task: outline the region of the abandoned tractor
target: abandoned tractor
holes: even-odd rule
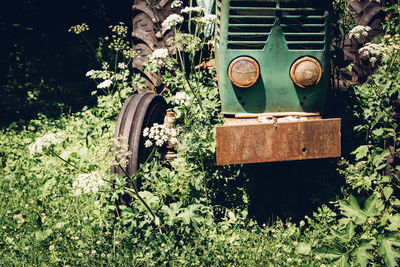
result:
[[[217,16],[214,29],[216,54],[215,58],[221,102],[221,110],[225,118],[225,124],[216,128],[217,150],[217,161],[218,165],[267,162],[337,157],[341,154],[340,130],[341,120],[337,118],[323,118],[324,105],[330,85],[330,45],[331,3],[327,1],[310,1],[266,0],[261,1],[237,0],[217,0],[216,2],[206,1],[207,6],[214,5],[211,9]],[[132,175],[137,171],[140,163],[144,162],[146,156],[142,133],[144,128],[150,127],[155,123],[163,124],[166,113],[167,104],[161,96],[153,93],[143,92],[129,98],[124,105],[118,118],[115,137],[125,136],[132,155],[129,160],[127,174]],[[144,4],[134,4],[134,37],[140,37],[140,23],[135,24],[139,16],[152,11]],[[148,52],[164,44],[156,42],[154,38],[162,36],[165,32],[155,30],[156,34],[147,36],[154,39],[152,43],[148,40],[143,44],[137,42],[134,46],[145,46]],[[157,15],[154,20],[160,22],[166,15]],[[150,77],[154,87],[158,85],[155,77]],[[161,1],[164,5],[168,5],[168,1]],[[141,12],[147,8],[148,12]],[[114,168],[115,173],[120,172]]]

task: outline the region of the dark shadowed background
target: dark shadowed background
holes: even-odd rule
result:
[[[5,128],[12,122],[34,118],[39,112],[48,116],[57,116],[63,112],[67,113],[76,111],[85,105],[93,105],[96,99],[90,95],[95,83],[84,76],[89,69],[99,67],[95,54],[81,37],[68,32],[70,26],[86,22],[90,27],[90,31],[85,35],[95,48],[98,44],[98,37],[103,36],[108,33],[108,25],[123,22],[130,27],[131,0],[79,0],[61,1],[39,0],[15,0],[11,1],[3,1],[0,11],[0,128]]]

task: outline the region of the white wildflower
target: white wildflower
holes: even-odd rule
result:
[[[156,145],[160,147],[163,146],[164,142],[163,140],[157,140],[156,143]]]
[[[210,14],[208,14],[206,15],[200,19],[201,22],[205,24],[209,24],[215,21],[216,19],[216,15]]]
[[[152,54],[150,58],[150,61],[155,62],[160,65],[164,62],[162,60],[167,58],[168,56],[168,49],[164,48],[159,48],[161,49],[155,49]]]
[[[174,27],[179,24],[183,22],[184,20],[185,19],[181,16],[176,14],[172,14],[165,19],[162,24],[162,27],[166,29],[171,29],[169,28]]]
[[[126,69],[127,67],[128,66],[124,63],[118,63],[118,68],[122,69]]]
[[[41,137],[36,139],[34,143],[29,146],[28,149],[31,155],[38,153],[42,153],[44,149],[45,149],[54,145],[61,143],[62,135],[61,133],[55,133],[57,134],[51,133],[49,134],[45,134],[45,135]]]
[[[77,196],[81,195],[83,193],[89,194],[90,193],[96,193],[99,191],[100,187],[104,186],[104,181],[97,172],[92,172],[94,173],[85,174],[81,174],[76,177],[72,185],[74,194]]]
[[[55,248],[54,245],[50,245],[49,248],[50,251],[54,251]]]
[[[174,129],[166,127],[168,126],[157,124],[159,123],[154,123],[152,127],[150,128],[145,128],[143,131],[143,136],[148,138],[145,142],[145,147],[149,147],[153,145],[153,140],[155,143],[155,145],[160,147],[169,142],[172,144],[176,144],[178,143],[178,139],[176,137],[178,132]]]
[[[93,70],[91,70],[86,73],[86,77],[92,77],[95,73],[95,71]]]
[[[174,8],[181,7],[183,3],[181,0],[174,0],[171,5],[171,8]]]
[[[369,31],[372,29],[368,26],[365,26],[359,25],[350,30],[349,34],[349,38],[355,38],[357,39],[361,37],[362,36],[367,36]]]
[[[359,53],[370,58],[370,61],[373,65],[376,61],[378,56],[379,58],[383,52],[383,48],[379,44],[371,43],[367,43],[365,46],[359,49]]]
[[[144,144],[146,148],[150,147],[154,144],[149,140],[146,140]]]
[[[179,92],[173,97],[174,101],[177,105],[184,106],[188,107],[190,104],[191,97],[184,92]]]
[[[99,84],[98,83],[97,88],[102,89],[110,87],[112,85],[112,81],[110,79],[106,79],[108,80],[105,80]]]
[[[147,137],[149,134],[149,129],[147,126],[143,131],[143,137]]]
[[[206,11],[205,10],[204,8],[200,6],[195,6],[197,7],[186,7],[180,11],[182,12],[180,13],[190,13],[194,12],[198,13]]]

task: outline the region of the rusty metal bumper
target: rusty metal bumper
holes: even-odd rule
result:
[[[224,126],[218,126],[216,130],[217,148],[217,165],[286,161],[338,157],[341,155],[341,119],[324,119],[318,118],[310,118],[304,121],[288,122],[260,123],[258,119],[246,119],[226,118]]]

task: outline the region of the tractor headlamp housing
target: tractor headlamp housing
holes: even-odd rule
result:
[[[316,85],[320,80],[322,76],[322,67],[319,61],[311,57],[306,56],[299,59],[295,61],[290,70],[290,76],[293,82],[299,87],[304,88],[310,87]]]
[[[228,74],[229,78],[234,85],[243,88],[247,88],[255,84],[259,77],[260,71],[258,63],[253,59],[249,57],[238,57],[231,62],[228,69]]]

